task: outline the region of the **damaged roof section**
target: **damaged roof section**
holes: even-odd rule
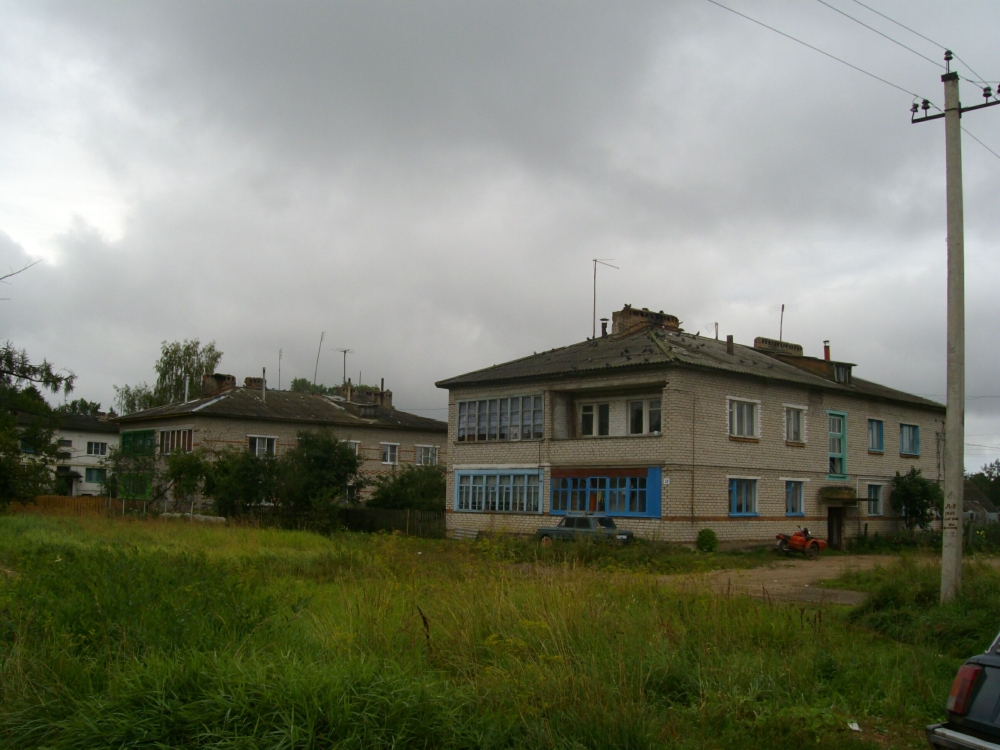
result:
[[[239,387],[181,404],[172,404],[122,416],[116,420],[124,427],[133,422],[189,416],[286,422],[316,425],[374,427],[420,431],[447,432],[447,423],[376,404],[349,402],[339,397],[274,390],[267,390],[265,395],[260,388]]]

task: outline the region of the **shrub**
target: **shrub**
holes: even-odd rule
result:
[[[440,465],[431,466],[405,466],[393,473],[376,476],[374,492],[365,505],[375,508],[438,511],[445,511],[446,481],[445,467]]]
[[[912,467],[906,474],[901,474],[897,471],[892,483],[892,492],[890,500],[893,510],[903,516],[908,529],[918,528],[927,529],[934,518],[934,512],[942,513],[944,498],[940,485],[922,476],[920,470]]]
[[[700,552],[715,552],[718,548],[718,538],[715,532],[711,529],[706,528],[699,531],[697,536],[696,547]]]

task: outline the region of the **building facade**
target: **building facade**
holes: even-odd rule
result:
[[[57,494],[73,496],[97,496],[103,493],[107,470],[102,466],[110,451],[117,449],[119,441],[117,424],[103,414],[99,416],[59,415],[57,425],[53,432],[53,439],[57,441],[60,458],[54,468]]]
[[[264,389],[260,378],[247,378],[243,387],[237,387],[231,375],[214,375],[205,377],[202,397],[184,404],[173,404],[119,417],[122,448],[154,455],[159,460],[173,452],[188,452],[201,448],[216,451],[230,449],[247,450],[259,455],[280,456],[296,445],[298,432],[328,429],[339,439],[348,442],[361,460],[361,476],[369,483],[376,475],[390,473],[401,465],[430,465],[444,462],[447,454],[447,425],[443,422],[414,415],[393,408],[391,391],[361,392],[362,402],[349,401],[347,397],[319,395]],[[205,500],[197,500],[196,506],[205,507]],[[361,489],[361,499],[367,494],[367,489]]]
[[[442,381],[438,385],[449,390],[448,453],[449,529],[530,533],[549,522],[540,517],[581,510],[607,513],[642,538],[692,544],[701,528],[712,528],[723,542],[760,542],[802,524],[838,547],[848,535],[896,532],[901,522],[890,510],[889,487],[894,474],[915,467],[935,482],[942,478],[944,406],[854,377],[853,364],[803,356],[800,346],[758,338],[752,347],[684,333],[673,316],[627,307],[615,313],[612,334]]]

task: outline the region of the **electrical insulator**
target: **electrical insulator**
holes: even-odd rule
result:
[[[992,89],[990,86],[986,86],[983,90],[983,94],[984,98],[988,100],[992,95]]]
[[[945,61],[951,61],[953,58],[953,53],[949,50],[945,50],[945,54],[944,57]]]
[[[930,106],[930,104],[929,100],[925,99],[922,102],[921,107],[926,114],[929,110]]]
[[[911,113],[915,115],[918,111],[919,109],[919,105],[915,102],[914,102],[911,107]]]

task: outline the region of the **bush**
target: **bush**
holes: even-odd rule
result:
[[[920,470],[911,467],[910,471],[903,475],[897,471],[892,483],[892,490],[890,501],[893,510],[904,517],[908,529],[916,528],[927,529],[937,513],[943,513],[944,498],[943,492],[939,484],[922,476]]]
[[[365,503],[368,507],[388,509],[405,509],[427,511],[444,511],[446,502],[446,478],[445,467],[440,465],[431,466],[405,466],[394,472],[377,476],[374,482],[375,488],[371,498]]]
[[[715,532],[711,529],[706,528],[699,531],[697,536],[696,547],[700,552],[715,552],[718,548],[718,538]]]

